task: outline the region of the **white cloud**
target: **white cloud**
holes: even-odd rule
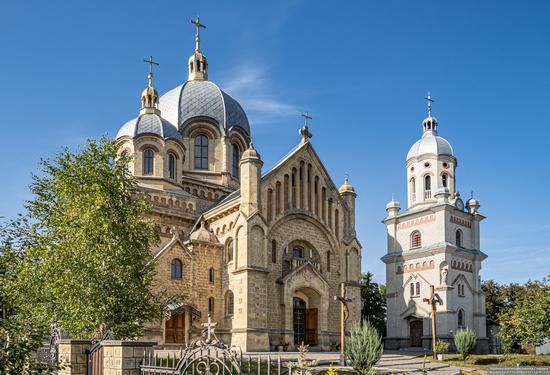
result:
[[[288,117],[298,116],[300,112],[299,108],[293,104],[288,103],[279,98],[275,95],[267,77],[266,71],[258,67],[254,66],[252,67],[243,67],[231,73],[226,79],[222,79],[224,90],[236,99],[243,107],[249,118],[250,124],[255,125],[269,123]]]

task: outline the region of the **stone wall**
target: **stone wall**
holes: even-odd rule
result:
[[[61,365],[64,366],[63,370],[59,371],[59,375],[85,375],[86,373],[87,359],[86,352],[92,346],[92,342],[89,340],[76,340],[64,339],[60,341],[59,348],[59,360]]]
[[[157,342],[143,341],[123,341],[107,340],[102,342],[103,348],[103,375],[135,375],[139,374],[139,367],[145,356],[153,355],[153,347]]]

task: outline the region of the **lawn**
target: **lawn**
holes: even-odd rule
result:
[[[491,367],[514,366],[518,365],[521,366],[550,366],[550,355],[521,355],[517,354],[505,355],[470,355],[466,361],[467,362],[462,361],[461,356],[453,354],[446,354],[443,361],[436,361],[459,367],[474,367],[478,369],[485,370]]]

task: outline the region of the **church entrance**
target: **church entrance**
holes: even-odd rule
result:
[[[185,343],[185,322],[184,318],[186,313],[181,313],[179,314],[173,315],[170,319],[165,322],[165,343],[175,343],[179,344],[181,343]]]
[[[302,299],[294,296],[293,301],[293,317],[294,339],[294,344],[297,346],[303,343],[307,345],[313,346],[317,345],[317,309],[313,308],[306,308],[306,302]]]
[[[409,322],[410,330],[410,346],[413,347],[421,347],[422,345],[423,324],[422,320],[413,320]]]

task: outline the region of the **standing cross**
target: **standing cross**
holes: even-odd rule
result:
[[[437,304],[443,305],[443,302],[439,295],[434,291],[434,287],[432,284],[430,287],[430,298],[424,298],[423,301],[429,303],[431,306],[431,310],[432,314],[431,318],[432,324],[432,346],[433,358],[436,359],[437,355],[435,347],[436,343],[436,322]]]
[[[431,103],[435,101],[431,98],[430,92],[428,92],[427,97],[425,99],[427,100],[428,104],[428,113],[430,117],[431,115]]]
[[[347,172],[345,172],[345,181],[348,181],[349,179],[349,173]]]
[[[210,314],[208,314],[208,319],[207,323],[203,323],[202,325],[206,328],[207,332],[207,342],[208,344],[211,340],[211,336],[214,335],[215,328],[214,327],[218,324],[216,323],[212,323]]]
[[[313,136],[311,132],[309,132],[308,121],[309,120],[313,118],[308,114],[310,113],[306,111],[306,112],[301,115],[301,116],[305,118],[305,122],[304,126],[297,132],[302,136],[302,142],[304,143],[306,142]]]
[[[153,56],[149,56],[151,57],[148,60],[146,59],[142,60],[150,65],[149,80],[149,85],[150,87],[152,83],[153,71],[153,65],[155,65],[159,66],[159,63],[158,63],[153,60]]]
[[[305,118],[305,126],[308,126],[308,120],[311,120],[312,118],[307,111],[306,112],[301,115],[301,116]]]
[[[195,20],[191,20],[191,23],[195,25],[197,30],[196,35],[196,51],[199,51],[200,49],[200,28],[206,28],[206,25],[205,25],[200,22],[200,19],[197,15],[197,17]]]

